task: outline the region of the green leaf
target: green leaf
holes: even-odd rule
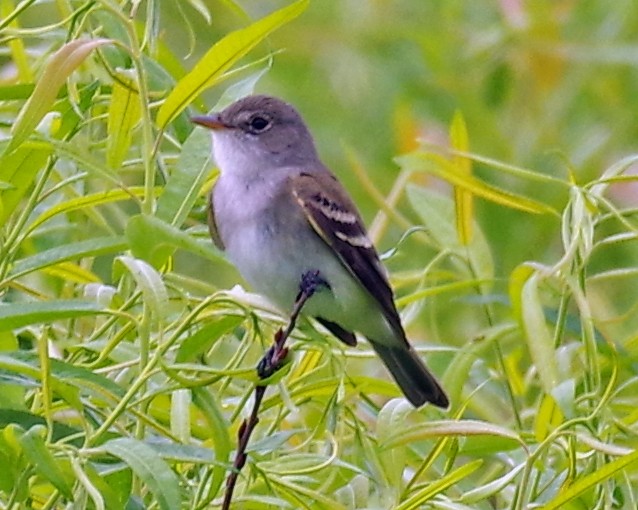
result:
[[[103,500],[103,508],[108,510],[113,509],[122,509],[126,507],[125,500],[121,497],[121,493],[106,479],[99,474],[91,462],[86,462],[81,465],[82,471],[82,475],[86,479],[82,481],[86,488],[90,483],[92,490],[96,492],[97,499]],[[95,508],[98,510],[99,508],[96,504]],[[75,460],[78,465],[79,461]]]
[[[6,84],[0,86],[0,100],[6,101],[13,100],[25,100],[29,98],[35,88],[35,83],[24,83],[22,84]]]
[[[189,73],[178,82],[160,108],[157,117],[157,125],[163,129],[193,101],[205,89],[212,86],[225,78],[225,72],[269,34],[293,19],[303,12],[309,4],[309,0],[298,0],[298,1],[273,13],[246,27],[232,32],[216,43],[199,61]]]
[[[410,510],[420,508],[422,504],[430,500],[437,495],[443,493],[448,488],[460,482],[469,476],[479,468],[483,464],[483,460],[475,460],[464,465],[449,473],[423,488],[418,491],[400,504],[395,507],[395,510]]]
[[[538,287],[541,277],[539,273],[528,266],[523,265],[513,270],[510,282],[510,296],[513,296],[513,309],[520,324],[533,362],[537,370],[542,388],[547,394],[551,394],[560,381],[555,353],[554,341],[546,323]]]
[[[13,409],[6,409],[0,408],[0,430],[11,423],[16,424],[24,429],[28,429],[36,425],[46,426],[47,422],[43,417],[26,411]],[[52,424],[52,441],[58,441],[72,435],[78,435],[78,439],[71,442],[78,447],[82,445],[82,440],[79,436],[81,431],[77,428],[72,427],[64,423],[54,421]]]
[[[156,452],[153,448],[140,441],[124,437],[108,441],[101,446],[103,450],[124,461],[147,487],[153,494],[160,509],[171,510],[181,508],[181,496],[178,478],[168,465]]]
[[[510,437],[504,437],[501,435],[474,435],[474,436],[466,436],[459,449],[460,454],[474,457],[483,458],[492,455],[504,454],[505,452],[517,449],[521,447],[520,441]]]
[[[472,239],[473,215],[473,197],[471,192],[459,187],[455,187],[455,206],[457,230],[461,244],[468,245]],[[460,111],[456,111],[450,129],[450,141],[451,145],[456,151],[465,152],[469,152],[469,143],[467,130],[465,121]],[[472,164],[470,159],[460,155],[456,154],[452,156],[451,163],[452,167],[460,176],[472,176]]]
[[[322,490],[316,490],[310,487],[308,484],[294,483],[295,477],[282,477],[273,475],[269,478],[269,482],[275,486],[276,492],[287,498],[293,504],[293,508],[308,507],[308,500],[318,502],[318,508],[328,508],[332,510],[348,510],[345,506],[340,504],[335,498],[333,493],[327,493]],[[311,508],[316,506],[312,504]]]
[[[117,266],[121,265],[127,269],[141,290],[144,298],[145,305],[149,307],[156,320],[161,321],[165,319],[168,306],[168,293],[161,276],[154,268],[144,261],[127,256],[121,256],[116,259],[114,266],[115,273],[119,272]]]
[[[414,411],[414,408],[404,399],[392,399],[384,405],[378,415],[376,431],[378,441],[382,443],[392,436],[397,430],[404,427],[407,420]],[[404,470],[406,466],[406,445],[398,445],[394,448],[385,449],[379,452],[379,457],[385,477],[389,486],[398,487],[402,487],[402,479]]]
[[[49,58],[43,73],[40,77],[32,94],[21,110],[12,128],[12,138],[4,154],[9,154],[14,150],[28,137],[52,106],[60,89],[71,74],[86,58],[94,48],[112,42],[107,39],[78,39],[65,44]]]
[[[63,245],[47,250],[42,251],[32,256],[18,260],[13,267],[9,275],[13,279],[17,278],[34,271],[66,261],[87,257],[91,257],[120,252],[127,248],[127,243],[123,236],[108,237],[96,238]]]
[[[131,143],[133,129],[141,117],[141,104],[138,92],[135,88],[134,80],[121,71],[117,74],[120,81],[115,80],[113,84],[109,107],[107,130],[108,134],[107,141],[107,163],[111,169],[118,169],[123,163]]]
[[[125,189],[113,189],[97,193],[89,194],[70,199],[47,209],[38,216],[29,226],[29,231],[33,231],[36,228],[57,215],[87,208],[93,208],[104,204],[127,200],[136,199],[144,195],[145,189],[142,187],[133,187]]]
[[[176,249],[180,248],[210,260],[217,262],[226,260],[209,239],[199,240],[185,232],[155,217],[141,214],[130,218],[126,227],[126,234],[132,253],[138,258],[146,261],[156,268],[161,268],[173,254]]]
[[[221,315],[212,319],[211,322],[205,325],[195,333],[185,338],[180,346],[175,359],[175,363],[182,363],[195,360],[200,355],[208,350],[220,337],[238,326],[244,321],[243,317],[236,315]]]
[[[478,224],[474,223],[472,239],[468,245],[463,245],[455,227],[456,223],[455,218],[454,205],[449,198],[430,190],[421,187],[410,185],[407,189],[407,195],[411,205],[426,228],[428,233],[442,250],[448,250],[458,256],[452,258],[452,262],[458,264],[458,260],[466,261],[459,267],[468,274],[468,278],[475,279],[481,284],[484,292],[488,292],[494,277],[494,264],[489,246]]]
[[[82,367],[76,366],[57,359],[50,359],[50,372],[52,384],[55,391],[68,397],[68,387],[71,386],[85,393],[90,390],[93,395],[117,401],[125,394],[124,390],[115,382],[105,376]],[[40,382],[42,376],[38,356],[34,353],[27,351],[17,351],[13,352],[0,354],[0,368],[3,374],[19,374]],[[78,401],[72,394],[67,400]]]
[[[460,502],[466,504],[475,504],[482,500],[495,496],[505,489],[521,472],[525,467],[525,463],[522,463],[517,466],[509,470],[502,476],[486,484],[471,489],[463,493],[460,498]]]
[[[399,445],[407,445],[417,441],[434,438],[444,437],[493,436],[514,441],[524,447],[524,442],[516,433],[504,427],[491,423],[475,420],[440,420],[436,421],[424,422],[412,426],[399,429],[381,444],[381,448],[393,448]]]
[[[46,143],[51,145],[59,156],[73,160],[83,169],[95,176],[102,178],[111,183],[113,187],[122,188],[123,186],[117,173],[103,163],[104,162],[88,151],[87,148],[72,141],[68,142],[63,140],[58,140],[53,138],[49,138]]]
[[[541,508],[544,510],[553,510],[562,508],[568,503],[586,491],[595,487],[599,487],[610,478],[638,461],[638,450],[634,450],[633,452],[610,462],[600,465],[591,473],[576,480],[573,484],[564,486],[557,497]]]
[[[33,386],[33,381],[42,381],[42,371],[40,367],[38,358],[27,360],[24,359],[23,352],[19,351],[12,353],[0,354],[0,375],[16,384],[21,383],[29,387]],[[64,400],[73,408],[77,410],[82,409],[82,403],[80,399],[78,389],[67,383],[56,378],[50,378],[47,381],[54,393]],[[15,377],[16,374],[22,377]],[[33,357],[32,353],[27,353]],[[28,378],[32,380],[24,380]]]
[[[218,465],[227,468],[229,464],[217,462],[214,454],[212,450],[205,446],[195,446],[187,444],[182,444],[170,442],[160,438],[156,441],[146,443],[159,455],[164,459],[176,462],[186,463]]]
[[[47,302],[30,302],[22,303],[0,304],[0,331],[16,329],[24,326],[44,322],[48,323],[53,321],[107,313],[109,313],[98,304],[94,302],[79,300],[58,300]]]
[[[22,147],[8,155],[0,156],[0,178],[5,184],[0,190],[0,225],[4,225],[15,210],[40,171],[42,170],[52,152],[50,148],[43,148],[35,149],[28,147]]]
[[[233,444],[229,433],[230,425],[226,419],[220,405],[215,396],[208,389],[200,388],[192,388],[193,404],[201,411],[205,418],[208,425],[209,436],[214,442],[215,457],[218,463],[212,468],[212,476],[210,484],[210,494],[216,494],[226,477],[226,468],[224,464],[229,463],[230,454],[233,448]]]
[[[22,476],[26,468],[27,461],[22,454],[22,449],[19,445],[19,436],[25,431],[20,427],[15,425],[10,422],[6,424],[0,421],[0,464],[3,468],[0,478],[0,492],[8,494],[13,490],[19,502],[28,498],[29,490],[29,480]]]
[[[189,389],[184,388],[182,389],[177,389],[171,393],[170,424],[172,434],[182,443],[189,443],[191,439],[191,434],[190,407],[192,399],[192,395]]]
[[[157,203],[157,218],[178,227],[182,225],[202,191],[202,187],[211,169],[211,138],[209,130],[194,129],[184,144],[176,166],[171,175]]]
[[[53,456],[44,441],[46,434],[46,430],[44,426],[36,425],[20,436],[19,441],[25,455],[34,466],[36,471],[40,476],[53,484],[55,488],[59,490],[66,499],[73,500],[72,485],[72,480],[66,475],[58,461]]]
[[[454,186],[493,202],[509,208],[526,212],[540,214],[548,213],[556,215],[556,211],[550,206],[496,187],[488,184],[471,175],[464,175],[457,173],[451,163],[441,155],[421,152],[415,152],[395,159],[401,167],[415,171],[427,171],[447,181]]]

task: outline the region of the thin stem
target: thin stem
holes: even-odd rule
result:
[[[295,327],[299,315],[306,302],[321,286],[329,286],[321,277],[318,271],[310,271],[303,275],[300,284],[300,291],[297,297],[287,326],[285,330],[280,329],[276,332],[273,345],[266,353],[257,366],[257,371],[261,380],[268,379],[281,368],[288,352],[285,343]],[[238,430],[238,441],[237,452],[233,464],[233,468],[226,479],[226,488],[221,510],[229,510],[238,477],[247,459],[246,449],[252,434],[259,422],[259,411],[268,384],[260,384],[255,387],[255,393],[253,407],[249,418],[243,421]]]

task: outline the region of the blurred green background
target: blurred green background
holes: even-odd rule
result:
[[[632,1],[445,1],[323,1],[313,2],[298,20],[274,34],[260,50],[282,50],[274,58],[273,66],[255,88],[259,92],[280,96],[298,106],[316,134],[323,159],[342,178],[369,220],[378,211],[350,171],[344,147],[353,150],[381,190],[387,192],[400,172],[392,158],[415,147],[414,136],[446,146],[448,126],[455,111],[460,110],[466,119],[472,152],[542,173],[587,182],[599,176],[607,166],[634,151],[638,127],[635,117],[638,87],[636,43],[638,32],[638,11]],[[493,254],[505,275],[522,260],[551,258],[557,227],[555,219],[532,217],[482,202],[478,218],[494,249]],[[225,32],[246,21],[219,3],[210,4],[215,10],[210,28],[188,7],[182,10],[193,22],[196,40],[192,58],[185,60],[186,69]],[[486,180],[501,183],[509,189],[531,195],[560,209],[567,199],[564,190],[516,181],[478,164],[474,168]],[[177,26],[162,33],[162,40],[180,56],[188,52],[187,34]],[[286,4],[272,0],[241,3],[251,17],[258,17]],[[637,203],[633,192],[627,189],[617,191],[629,206]],[[206,104],[212,108],[221,90],[209,91]],[[177,12],[167,12],[167,16],[175,20]]]

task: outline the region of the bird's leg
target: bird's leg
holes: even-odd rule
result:
[[[257,371],[260,379],[266,379],[275,373],[280,367],[288,352],[284,345],[295,326],[298,317],[307,300],[314,295],[314,293],[322,287],[330,288],[330,285],[321,276],[320,271],[316,270],[309,270],[302,275],[300,280],[299,289],[288,324],[285,330],[279,329],[275,335],[273,346],[269,348],[257,366]]]

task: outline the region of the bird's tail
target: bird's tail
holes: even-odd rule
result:
[[[405,396],[415,407],[419,407],[428,402],[442,408],[448,408],[449,400],[440,385],[419,357],[414,349],[402,347],[398,348],[392,348],[371,340],[370,343],[388,369]]]

